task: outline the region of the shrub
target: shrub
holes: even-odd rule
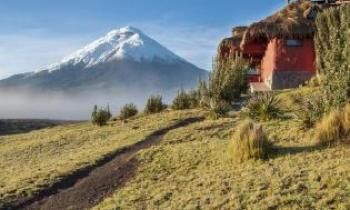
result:
[[[315,46],[317,59],[316,60],[317,68],[322,76],[321,85],[321,89],[326,99],[325,102],[327,106],[327,112],[334,108],[340,108],[350,97],[350,34],[349,30],[350,26],[350,6],[348,5],[344,6],[327,9],[325,10],[317,16],[316,21]]]
[[[324,114],[326,110],[325,104],[322,95],[319,93],[314,93],[308,97],[298,96],[298,103],[300,107],[299,108],[295,113],[298,117],[303,123],[306,128],[310,128],[310,127],[314,126],[315,123],[321,119]]]
[[[101,126],[106,125],[108,121],[111,117],[111,112],[110,114],[109,108],[105,109],[101,108],[98,108],[95,104],[94,109],[91,115],[91,122],[95,125]]]
[[[138,111],[138,110],[135,104],[132,103],[124,105],[120,111],[119,118],[125,120],[123,119],[127,119],[136,115],[137,115]]]
[[[207,84],[207,83],[208,82],[200,80],[198,89],[199,93],[199,106],[202,108],[209,108],[210,106],[210,99],[209,90]]]
[[[350,106],[349,104],[342,109],[338,109],[334,110],[327,115],[316,125],[315,132],[315,139],[319,145],[327,145],[329,146],[340,143],[345,142],[349,143],[350,141],[350,128],[349,126]]]
[[[247,107],[248,115],[252,118],[257,120],[261,120],[265,121],[266,120],[270,120],[274,118],[277,118],[281,112],[280,107],[279,109],[280,101],[276,96],[274,93],[268,92],[258,92],[260,93],[255,93],[252,97],[248,102]]]
[[[191,107],[191,99],[189,95],[182,89],[177,93],[177,94],[173,101],[171,108],[175,110],[179,110],[190,109]]]
[[[252,120],[247,120],[238,126],[237,131],[235,132],[229,145],[229,155],[236,161],[241,163],[250,159],[261,159],[266,157],[270,145],[261,126],[256,124]]]
[[[225,103],[233,104],[235,100],[239,99],[242,93],[246,92],[247,88],[246,75],[247,71],[249,68],[249,63],[240,55],[237,54],[232,57],[224,58],[218,57],[213,65],[213,70],[209,78],[209,92],[211,100],[222,101],[227,102]]]
[[[232,108],[232,106],[226,102],[225,101],[221,101],[211,100],[210,105],[211,108],[209,113],[209,117],[212,119],[218,119],[225,116],[227,112],[231,110]]]
[[[162,112],[167,106],[163,103],[162,98],[160,95],[153,95],[148,98],[144,112],[148,114],[157,113]]]
[[[192,89],[194,90],[190,90],[187,94],[189,99],[189,108],[194,109],[199,107],[200,103],[200,94],[199,90]]]

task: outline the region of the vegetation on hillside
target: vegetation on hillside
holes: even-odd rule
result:
[[[138,114],[138,110],[135,104],[131,103],[129,104],[127,104],[122,107],[120,111],[119,118],[123,120],[127,119],[134,116]]]
[[[175,110],[194,109],[199,107],[200,105],[201,99],[200,90],[198,89],[199,90],[194,89],[189,91],[184,91],[186,90],[181,89],[177,94],[173,100],[171,108],[174,110]]]
[[[234,159],[232,160],[239,162],[243,162],[252,159],[261,159],[267,156],[267,151],[269,148],[269,143],[265,134],[263,130],[262,126],[256,124],[250,120],[246,120],[241,123],[237,128],[237,130],[234,134],[228,148],[229,155]]]
[[[108,121],[112,116],[112,115],[109,109],[109,105],[108,108],[98,108],[97,104],[96,106],[95,104],[94,109],[91,115],[91,120],[92,124],[100,126],[102,126],[106,125]]]
[[[145,110],[143,111],[147,114],[161,113],[165,108],[166,110],[167,105],[164,104],[162,100],[162,96],[158,95],[153,95],[149,97],[146,103]]]
[[[202,116],[201,111],[175,111],[137,117],[125,123],[121,121],[110,121],[108,126],[99,127],[93,126],[89,122],[60,126],[49,129],[45,129],[24,134],[7,136],[0,136],[0,205],[12,201],[18,197],[29,196],[35,193],[39,190],[51,185],[62,178],[67,176],[82,168],[86,167],[93,164],[112,153],[142,140],[155,131],[173,125],[180,119],[195,116]]]
[[[246,107],[249,116],[254,119],[263,121],[270,120],[274,118],[277,118],[281,113],[282,112],[280,108],[280,100],[276,97],[275,93],[269,92],[259,92],[261,93],[256,93],[250,98]]]
[[[320,71],[322,77],[321,84],[323,95],[325,99],[324,102],[327,106],[327,111],[330,111],[334,107],[339,107],[349,100],[350,94],[350,20],[350,5],[344,5],[344,6],[326,9],[320,14],[318,16],[316,20],[316,27],[317,31],[315,37],[315,43],[317,54],[317,66]]]
[[[249,64],[241,55],[237,54],[232,57],[221,59],[217,58],[213,66],[213,69],[210,75],[209,82],[209,91],[211,100],[218,102],[223,101],[229,104],[233,104],[236,100],[240,98],[241,94],[247,90],[246,73],[249,68]]]
[[[309,87],[253,95],[245,106],[248,116],[236,112],[232,115],[227,114],[240,99],[247,89],[246,74],[250,64],[240,55],[216,60],[208,84],[201,80],[198,89],[188,91],[180,90],[174,99],[170,111],[166,109],[161,96],[151,96],[147,101],[144,111],[147,115],[137,115],[138,111],[134,103],[123,106],[119,118],[131,120],[109,122],[111,115],[108,109],[95,107],[92,116],[92,123],[103,127],[98,127],[85,123],[54,128],[22,135],[0,137],[1,144],[0,151],[0,203],[8,202],[19,196],[30,195],[81,168],[90,165],[111,153],[138,142],[151,133],[165,127],[172,125],[180,119],[191,116],[216,116],[214,120],[209,117],[205,120],[188,126],[169,131],[159,144],[137,153],[138,165],[137,171],[128,183],[98,205],[95,209],[301,209],[350,209],[350,180],[343,177],[350,173],[349,157],[350,147],[342,143],[349,143],[350,135],[350,106],[348,102],[350,95],[350,22],[350,6],[331,8],[320,14],[316,21],[317,29],[315,40],[317,49],[317,63],[321,74],[320,85],[314,81],[309,82]],[[293,3],[280,13],[282,15],[293,15]],[[266,22],[255,24],[256,29],[268,29]],[[296,20],[303,20],[297,7]],[[299,5],[309,8],[310,4],[306,2]],[[269,19],[279,20],[280,16],[273,16]],[[258,125],[247,117],[260,121]],[[304,29],[311,33],[310,28],[301,28],[300,34]],[[176,111],[176,110],[192,109],[192,111]],[[338,147],[321,147],[324,146],[338,145]],[[289,29],[286,24],[284,34]],[[209,108],[211,112],[200,110]]]
[[[344,143],[350,143],[350,103],[348,105],[341,109],[334,110],[327,115],[316,125],[315,132],[315,139],[319,144],[324,145],[329,145],[327,146],[334,145]]]
[[[158,145],[140,152],[138,158],[140,165],[134,178],[128,184],[93,209],[100,210],[123,209],[306,209],[348,209],[350,205],[348,197],[350,190],[350,181],[344,178],[350,171],[348,155],[350,147],[345,146],[341,147],[321,148],[311,143],[311,137],[315,134],[313,129],[304,130],[303,122],[297,119],[281,118],[261,122],[266,136],[274,146],[273,150],[269,151],[267,160],[248,161],[243,164],[237,164],[232,161],[232,156],[227,153],[227,147],[233,142],[232,133],[239,132],[238,126],[242,119],[237,117],[214,120],[205,120],[177,130],[170,131]],[[298,90],[282,91],[277,97],[281,96],[292,103],[292,97],[302,92],[306,95],[310,91]],[[282,108],[288,104],[281,104]]]

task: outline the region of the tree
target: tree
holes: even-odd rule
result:
[[[123,120],[127,119],[134,116],[138,114],[138,110],[135,104],[132,103],[124,105],[120,111],[119,118]]]
[[[213,70],[210,75],[209,82],[209,94],[212,102],[219,103],[225,103],[231,105],[238,99],[240,98],[241,94],[247,90],[246,74],[249,67],[249,63],[244,59],[242,55],[236,54],[227,58],[216,58],[215,62],[213,66]]]
[[[177,94],[173,101],[171,108],[175,110],[179,110],[190,109],[191,107],[191,100],[190,96],[186,92],[184,89],[181,89]]]
[[[199,83],[198,91],[199,93],[199,103],[200,107],[205,108],[209,108],[210,104],[210,98],[208,86],[206,81],[200,80]]]
[[[322,76],[321,85],[322,94],[325,98],[326,106],[326,111],[330,111],[334,107],[341,107],[350,97],[350,29],[350,6],[343,6],[324,10],[316,19],[316,24],[315,43],[317,59],[316,58],[317,67],[321,76]]]
[[[101,126],[106,125],[108,121],[111,117],[111,113],[108,110],[108,108],[104,109],[102,108],[98,108],[97,104],[96,106],[95,104],[94,109],[91,115],[91,122],[95,125]]]
[[[164,104],[162,100],[162,96],[158,95],[153,95],[148,98],[144,112],[148,114],[157,113],[162,112],[165,108],[166,110],[167,105]]]

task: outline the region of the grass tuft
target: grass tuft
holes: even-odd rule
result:
[[[267,152],[268,147],[269,144],[265,134],[261,126],[256,124],[252,120],[247,120],[242,123],[234,134],[232,139],[229,145],[229,155],[235,160],[240,163],[246,161],[250,159],[260,159],[264,158]]]
[[[349,104],[342,109],[338,109],[331,112],[327,115],[316,125],[315,132],[315,139],[318,144],[323,145],[329,146],[342,143],[345,142],[350,142],[350,106]]]

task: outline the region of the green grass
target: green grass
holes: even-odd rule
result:
[[[302,87],[303,88],[291,89],[276,91],[277,94],[278,92],[278,96],[277,96],[284,111],[291,112],[289,111],[294,111],[299,108],[300,108],[300,105],[296,99],[298,99],[298,97],[307,97],[313,93],[318,91],[319,90],[318,88]]]
[[[94,126],[89,123],[82,123],[60,126],[53,128],[36,131],[26,134],[7,136],[0,136],[0,204],[11,201],[17,197],[23,195],[31,195],[40,189],[48,186],[63,177],[68,175],[78,169],[92,164],[110,153],[119,149],[135,143],[158,129],[172,125],[179,119],[189,116],[199,115],[200,111],[185,111],[181,112],[168,112],[152,115],[136,117],[126,123],[121,121],[112,122],[108,125],[103,127]]]
[[[230,157],[227,151],[231,136],[239,122],[240,118],[229,118],[212,121],[208,120],[193,124],[187,127],[170,131],[160,145],[141,151],[138,155],[140,165],[135,176],[128,184],[95,207],[94,210],[138,209],[229,209],[350,209],[350,179],[348,175],[350,171],[350,146],[346,146],[330,148],[320,148],[313,145],[310,138],[313,134],[314,130],[305,130],[300,121],[288,119],[275,120],[262,123],[265,131],[273,143],[275,148],[266,160],[250,161],[240,164],[235,163]]]
[[[94,208],[95,210],[136,209],[187,209],[299,209],[350,209],[350,145],[343,145],[330,148],[321,148],[314,145],[310,138],[315,134],[313,129],[305,129],[301,121],[288,118],[271,120],[262,124],[264,130],[275,147],[265,160],[251,160],[239,165],[230,157],[227,150],[233,134],[241,120],[236,113],[236,117],[198,122],[169,132],[159,144],[138,152],[137,157],[140,164],[134,177],[124,186]],[[184,111],[182,112],[170,112],[132,119],[126,124],[119,121],[102,128],[92,126],[87,123],[57,127],[21,135],[0,137],[0,187],[1,201],[7,201],[20,194],[30,194],[79,168],[92,163],[110,152],[136,142],[156,129],[172,124],[176,119],[206,114],[199,111]],[[279,92],[279,96],[284,102],[283,108],[294,106],[292,97],[299,92],[306,95],[310,89],[298,89]]]

